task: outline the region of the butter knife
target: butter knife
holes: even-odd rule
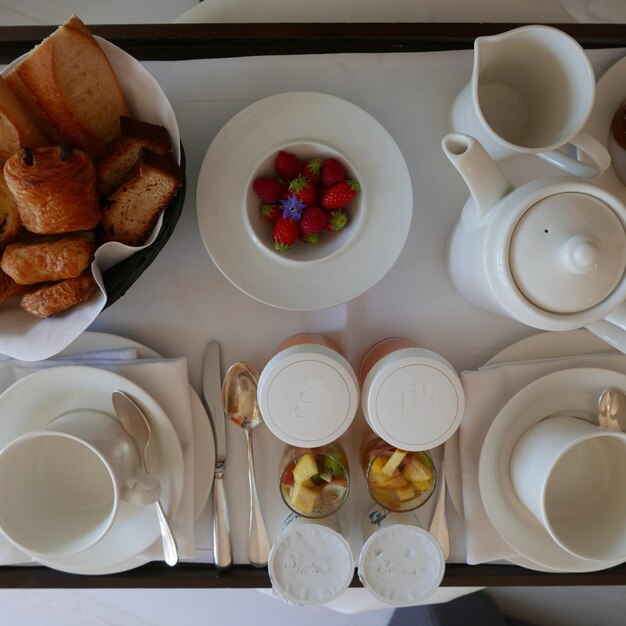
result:
[[[202,387],[204,397],[211,421],[215,439],[216,455],[216,463],[213,487],[213,502],[214,506],[213,533],[214,561],[217,569],[226,569],[232,565],[232,551],[230,533],[230,525],[224,485],[224,475],[226,459],[226,447],[225,416],[222,405],[221,390],[222,381],[220,359],[220,347],[218,342],[212,341],[206,347],[204,357]]]

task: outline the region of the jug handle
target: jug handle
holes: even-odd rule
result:
[[[554,150],[538,153],[538,156],[562,170],[572,175],[582,178],[589,179],[598,177],[607,169],[611,162],[611,156],[601,142],[585,132],[581,132],[568,142],[576,147],[579,157],[583,152],[593,163],[586,163],[571,157],[559,150]]]
[[[604,319],[598,320],[587,324],[586,328],[591,332],[621,352],[626,353],[626,303],[623,303]]]

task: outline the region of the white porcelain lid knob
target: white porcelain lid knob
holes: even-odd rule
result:
[[[509,260],[512,277],[521,293],[534,305],[544,310],[557,313],[577,313],[596,306],[608,297],[622,280],[626,267],[626,233],[622,222],[615,211],[602,200],[586,193],[564,192],[544,198],[529,208],[520,219],[512,234],[509,251]]]
[[[601,257],[600,245],[596,238],[583,235],[574,235],[565,244],[563,248],[562,258],[567,269],[572,272],[578,274],[586,274],[597,268]]]

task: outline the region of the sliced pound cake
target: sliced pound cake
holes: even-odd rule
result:
[[[139,246],[143,244],[152,230],[159,216],[172,200],[183,182],[180,167],[169,157],[158,154],[145,148],[141,148],[136,162],[120,186],[108,199],[103,215],[102,225],[105,241],[117,241],[132,246]]]
[[[96,166],[99,193],[106,197],[112,194],[119,186],[137,160],[141,148],[146,148],[156,153],[163,155],[170,153],[172,149],[168,131],[165,127],[145,122],[123,115],[120,119],[120,135],[114,139],[105,152],[98,160]]]

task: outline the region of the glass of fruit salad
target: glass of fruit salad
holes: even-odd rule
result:
[[[331,515],[339,509],[347,497],[349,489],[349,469],[346,453],[337,441],[317,448],[305,448],[293,446],[286,447],[279,464],[279,480],[280,490],[283,500],[290,509],[301,516],[311,518],[319,518]]]
[[[373,433],[364,443],[361,449],[360,462],[368,487],[369,493],[376,503],[385,508],[394,511],[411,511],[423,505],[430,497],[434,491],[436,483],[436,468],[429,454],[424,451],[407,451],[389,444]]]

